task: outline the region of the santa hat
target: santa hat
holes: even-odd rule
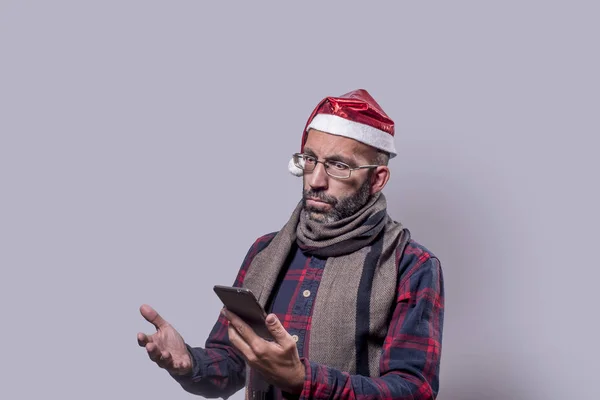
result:
[[[300,152],[302,152],[306,141],[309,129],[313,129],[335,135],[347,137],[389,153],[391,159],[396,156],[394,141],[394,123],[365,89],[358,89],[337,97],[326,97],[315,107],[308,120],[303,132]],[[294,164],[293,159],[291,159],[288,166],[289,171],[295,176],[302,176],[303,171]]]

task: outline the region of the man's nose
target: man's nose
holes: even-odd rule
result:
[[[325,170],[325,166],[319,162],[315,167],[315,168],[307,177],[307,182],[311,188],[316,189],[328,189],[328,176]]]

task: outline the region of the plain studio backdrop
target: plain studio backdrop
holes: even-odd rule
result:
[[[280,229],[301,197],[301,180],[286,172],[291,154],[299,150],[301,131],[311,110],[323,97],[365,87],[396,122],[397,157],[391,161],[392,177],[385,190],[390,214],[442,260],[446,290],[446,308],[441,371],[441,400],[518,399],[598,399],[598,281],[599,169],[598,160],[600,100],[598,37],[600,8],[595,2],[554,1],[344,3],[121,1],[0,1],[0,301],[2,357],[0,389],[1,399],[191,399],[136,343],[137,331],[153,332],[137,311],[142,303],[152,304],[193,345],[203,345],[222,305],[212,291],[214,284],[231,284],[247,250],[257,236]]]

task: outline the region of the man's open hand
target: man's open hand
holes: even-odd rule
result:
[[[281,389],[290,393],[301,393],[305,378],[305,370],[304,365],[300,360],[296,344],[292,337],[283,327],[277,317],[273,313],[267,316],[267,327],[274,338],[273,342],[265,340],[257,335],[243,320],[229,310],[223,310],[223,314],[229,321],[228,334],[231,342],[243,355],[251,367],[257,370],[268,381]]]
[[[151,335],[147,335],[143,333],[138,333],[137,337],[138,343],[141,347],[145,347],[150,358],[153,361],[160,367],[165,369],[173,374],[184,375],[192,371],[192,361],[181,335],[151,307],[148,305],[142,305],[139,310],[144,318],[155,326],[157,332]]]

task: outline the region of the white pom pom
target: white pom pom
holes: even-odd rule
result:
[[[288,169],[291,174],[299,177],[303,175],[303,170],[296,166],[292,158],[289,162],[288,165]]]

